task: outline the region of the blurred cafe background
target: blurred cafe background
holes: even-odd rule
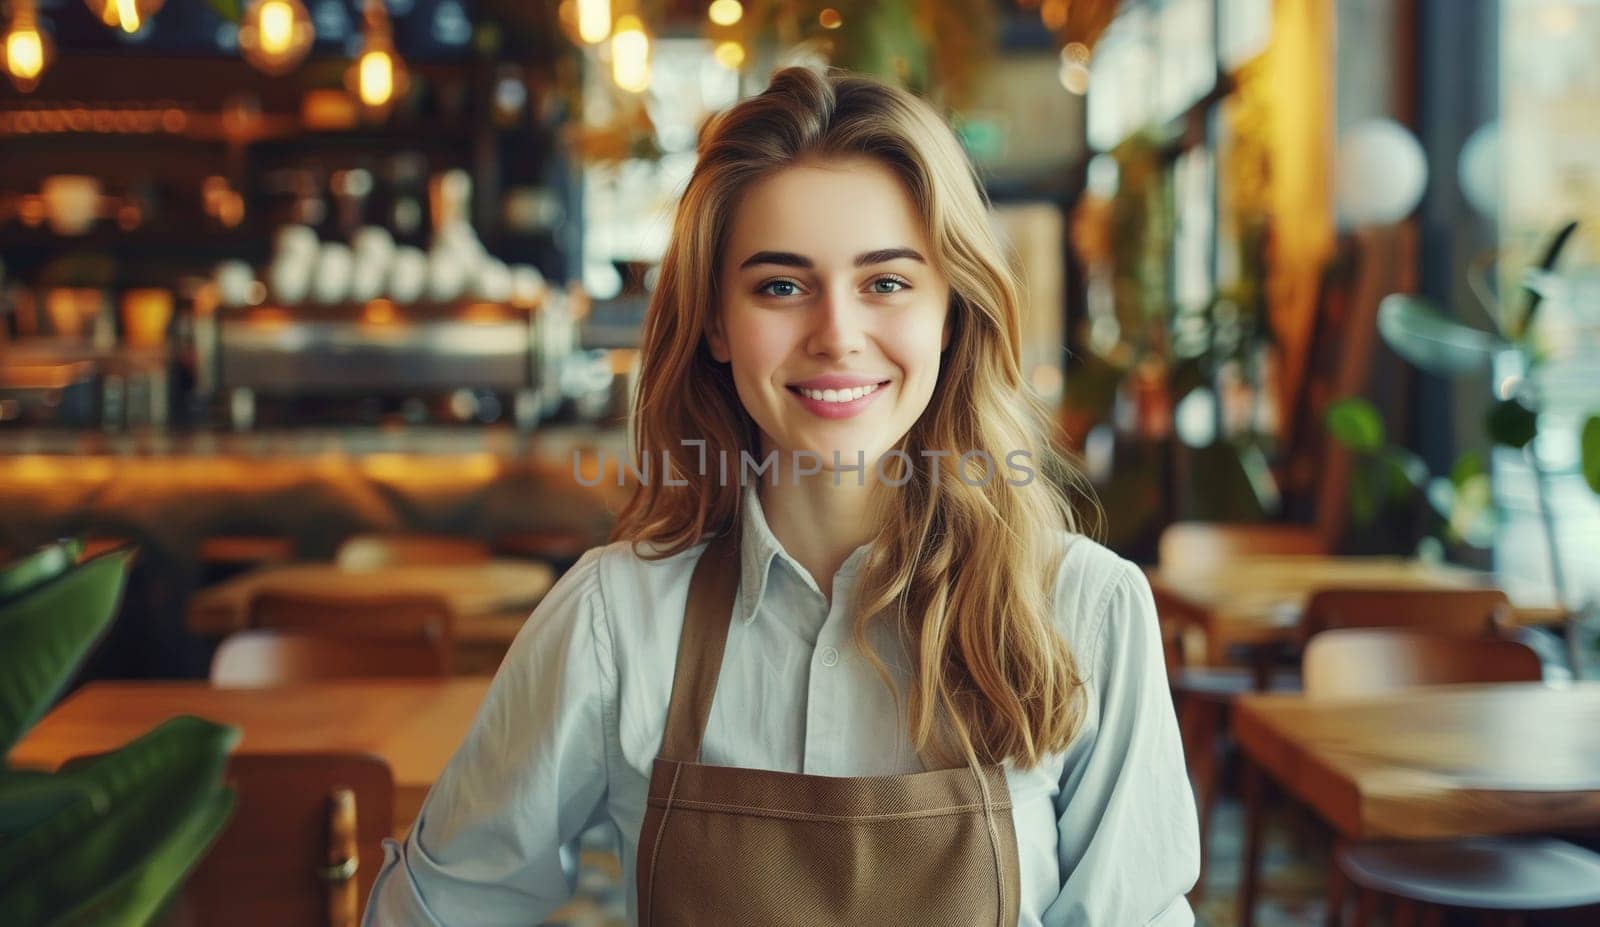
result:
[[[505,647],[560,572],[605,539],[630,486],[620,473],[644,312],[701,124],[789,64],[848,66],[918,90],[948,115],[985,183],[994,223],[1027,283],[1025,370],[1103,506],[1097,536],[1146,568],[1160,608],[1172,690],[1202,821],[1206,866],[1191,898],[1202,924],[1600,924],[1600,184],[1600,2],[1574,0],[0,0],[0,586],[0,910],[6,923],[354,923],[381,858],[376,839],[405,833],[426,789],[463,736]],[[553,924],[622,924],[618,863],[604,829],[585,835],[576,899]]]

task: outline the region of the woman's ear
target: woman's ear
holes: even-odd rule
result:
[[[705,336],[712,357],[719,363],[729,363],[731,359],[731,353],[728,349],[726,337],[721,324],[720,314],[714,312],[708,321]]]

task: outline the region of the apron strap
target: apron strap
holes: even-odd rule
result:
[[[713,539],[698,560],[691,578],[661,753],[662,758],[678,762],[699,763],[701,746],[720,672],[740,574],[739,543],[740,534],[737,522],[729,532]]]

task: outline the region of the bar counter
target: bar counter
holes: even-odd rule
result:
[[[242,565],[209,563],[200,551],[209,538],[265,537],[285,541],[293,559],[327,561],[347,536],[363,532],[426,532],[476,538],[491,543],[519,535],[562,536],[581,549],[604,543],[627,492],[612,478],[585,486],[575,469],[574,452],[591,463],[599,452],[615,461],[627,442],[620,429],[572,426],[522,433],[509,428],[304,429],[237,433],[28,431],[0,432],[0,546],[14,555],[53,538],[75,535],[139,545],[120,620],[91,670],[91,676],[195,676],[203,674],[213,641],[195,638],[183,630],[183,608],[193,591],[219,578],[219,568]]]

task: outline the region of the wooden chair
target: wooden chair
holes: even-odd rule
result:
[[[393,832],[394,783],[390,768],[382,759],[366,755],[306,753],[231,756],[226,777],[235,790],[236,802],[232,817],[215,844],[190,875],[167,921],[168,927],[248,927],[291,924],[356,927],[383,859],[381,840]]]
[[[488,545],[473,539],[436,535],[410,534],[361,534],[346,539],[336,552],[335,560],[342,569],[367,570],[393,566],[479,563],[492,559]]]
[[[1378,694],[1411,687],[1465,683],[1529,682],[1542,680],[1542,665],[1533,649],[1517,641],[1395,628],[1351,628],[1321,632],[1312,639],[1304,653],[1302,675],[1305,694],[1310,699]]]
[[[387,641],[406,641],[425,644],[436,653],[445,672],[454,672],[454,617],[448,603],[442,597],[419,594],[399,594],[375,596],[342,594],[307,594],[266,591],[252,597],[249,611],[251,628],[302,632],[332,637]]]
[[[1508,628],[1511,604],[1503,592],[1492,588],[1430,589],[1369,589],[1341,588],[1321,590],[1313,594],[1306,607],[1301,623],[1304,639],[1308,640],[1326,630],[1360,628],[1407,628],[1464,637],[1501,636]]]
[[[1328,924],[1342,925],[1346,880],[1359,891],[1357,925],[1365,927],[1379,894],[1395,899],[1395,923],[1443,923],[1445,909],[1462,909],[1514,916],[1526,912],[1564,910],[1600,904],[1600,854],[1561,840],[1545,837],[1488,837],[1465,840],[1393,843],[1341,843],[1335,850],[1335,868],[1330,883]],[[1314,636],[1305,650],[1303,676],[1307,698],[1356,697],[1418,686],[1464,683],[1531,682],[1541,680],[1542,668],[1537,654],[1524,644],[1510,640],[1400,629],[1351,628],[1326,631]]]
[[[1169,603],[1164,603],[1161,618],[1163,645],[1190,778],[1195,789],[1201,832],[1201,872],[1190,898],[1197,902],[1203,892],[1210,822],[1215,807],[1219,779],[1230,747],[1227,738],[1229,708],[1237,696],[1257,689],[1261,672],[1249,667],[1196,666],[1193,656],[1202,650],[1187,638],[1198,630],[1186,616],[1175,612]],[[1161,569],[1210,570],[1234,559],[1254,556],[1315,555],[1327,553],[1322,541],[1309,526],[1274,524],[1231,524],[1200,522],[1178,522],[1166,527],[1157,545]],[[1297,688],[1297,681],[1278,678],[1268,682],[1273,687]]]
[[[222,642],[213,658],[210,670],[210,682],[217,687],[264,687],[327,679],[448,675],[449,666],[435,646],[425,641],[346,638],[321,634],[261,629],[232,633]]]

